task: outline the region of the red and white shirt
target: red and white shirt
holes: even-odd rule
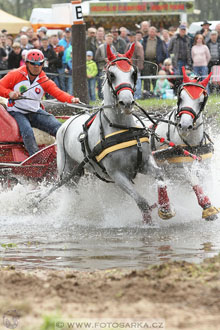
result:
[[[8,101],[7,108],[8,111],[15,111],[25,113],[25,109],[30,110],[35,112],[41,108],[40,103],[45,93],[49,94],[58,100],[64,102],[71,103],[73,96],[65,92],[58,88],[56,84],[50,79],[46,75],[43,71],[38,75],[32,84],[29,79],[27,70],[26,65],[23,66],[11,71],[5,76],[0,80],[0,96],[7,98],[9,98],[9,93],[12,91],[18,91],[26,97],[34,100],[27,100],[23,99],[10,103]]]

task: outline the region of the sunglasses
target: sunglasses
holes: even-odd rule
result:
[[[29,61],[27,62],[34,66],[42,66],[43,64],[43,62],[35,61]]]

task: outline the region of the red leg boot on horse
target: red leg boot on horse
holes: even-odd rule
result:
[[[203,218],[208,221],[212,221],[217,219],[218,217],[217,215],[220,211],[220,209],[213,206],[212,205],[210,200],[207,195],[205,195],[202,188],[198,185],[194,185],[193,188],[194,191],[196,195],[199,205],[203,208],[202,217]]]
[[[175,216],[175,213],[171,208],[166,185],[163,183],[162,183],[158,185],[158,203],[159,207],[158,210],[158,214],[163,220],[167,220]]]

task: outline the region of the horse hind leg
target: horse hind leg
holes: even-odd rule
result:
[[[218,217],[217,215],[220,211],[220,209],[213,206],[212,205],[210,200],[208,196],[204,194],[202,187],[198,185],[195,185],[192,187],[196,195],[199,205],[203,208],[202,217],[203,218],[207,221],[212,221],[217,219]]]
[[[57,145],[57,165],[58,173],[60,181],[63,181],[66,185],[70,186],[74,185],[76,187],[79,181],[82,174],[82,172],[75,171],[77,172],[74,176],[74,170],[78,167],[78,163],[70,157],[63,146],[63,144],[58,142]]]

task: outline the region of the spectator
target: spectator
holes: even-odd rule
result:
[[[191,54],[193,63],[193,70],[195,74],[195,75],[200,76],[202,77],[202,81],[208,74],[208,64],[211,58],[210,54],[209,49],[205,44],[204,38],[202,34],[196,34],[195,37],[194,44],[191,50]]]
[[[96,35],[96,51],[98,47],[105,42],[105,31],[103,27],[99,27],[97,30]],[[95,54],[94,52],[93,54]]]
[[[8,49],[9,53],[12,51],[13,40],[13,36],[11,35],[7,35],[6,38],[6,48]]]
[[[57,58],[56,54],[51,45],[49,45],[49,40],[47,36],[46,36],[42,38],[41,43],[42,45],[40,49],[44,55],[44,65],[43,69],[45,73],[57,73]],[[54,76],[53,76],[49,78],[53,80]]]
[[[2,41],[2,46],[4,49],[8,57],[10,51],[11,51],[10,47],[8,47],[7,43],[7,39],[6,35],[1,33],[0,35],[1,43]]]
[[[9,54],[8,59],[8,69],[14,69],[20,67],[20,62],[22,58],[22,54],[21,56],[22,50],[19,42],[14,42],[12,46],[12,50]]]
[[[119,32],[120,32],[120,36],[126,43],[127,45],[129,42],[128,34],[130,32],[127,30],[128,29],[124,27],[120,27]]]
[[[20,38],[22,35],[26,35],[26,32],[28,28],[29,27],[23,26],[20,31],[16,38],[15,38],[14,42],[19,42],[20,44]]]
[[[22,35],[20,38],[20,44],[22,49],[26,49],[28,50],[34,47],[33,46],[30,42],[29,44],[29,41],[27,35]]]
[[[7,37],[7,30],[6,29],[2,29],[1,32],[1,33],[6,35]]]
[[[119,29],[115,26],[114,25],[111,29],[111,33],[113,36],[113,45],[117,52],[121,54],[124,54],[125,52],[126,47],[126,43],[119,35]]]
[[[166,74],[167,73],[163,70],[160,70],[159,72],[159,76],[162,76],[156,80],[156,85],[154,91],[154,95],[159,98],[164,99],[168,98],[167,97],[167,91],[170,90],[170,84],[168,80],[164,77]]]
[[[140,78],[140,73],[143,69],[144,65],[144,50],[142,44],[137,40],[136,33],[134,32],[129,32],[128,34],[129,42],[127,46],[126,51],[130,48],[133,43],[135,43],[135,47],[132,59],[133,64],[137,66],[138,73],[137,74],[136,90],[134,95],[135,99],[141,99],[142,95],[142,82]]]
[[[173,67],[172,66],[172,62],[171,58],[167,58],[166,60],[165,58],[163,65],[162,70],[164,70],[166,74],[167,75],[171,76],[174,75]],[[176,86],[176,79],[174,78],[167,78],[170,84],[170,87],[174,89],[174,93],[176,94],[177,87]],[[178,85],[179,87],[179,84]]]
[[[170,37],[171,39],[175,34],[177,29],[173,26],[170,26],[168,29]]]
[[[31,41],[34,37],[34,31],[32,27],[29,27],[26,32],[26,34],[28,38],[28,41],[31,45]]]
[[[220,23],[218,23],[215,28],[216,32],[217,30],[218,36],[218,37],[217,41],[220,42]]]
[[[25,65],[25,59],[28,52],[28,50],[24,49],[23,51],[22,49],[21,56],[22,57],[20,62],[20,66]]]
[[[87,79],[88,85],[89,97],[91,101],[95,101],[96,99],[96,94],[95,96],[96,88],[96,77],[98,73],[98,69],[95,61],[93,61],[93,55],[92,51],[87,51],[86,54],[87,59],[86,61],[86,65]]]
[[[40,27],[37,31],[37,35],[39,39],[40,40],[47,35],[47,28],[45,27]]]
[[[65,71],[67,60],[66,53],[68,48],[71,44],[71,28],[67,27],[65,30],[64,35],[64,37],[60,40],[58,44],[59,46],[63,46],[64,50],[64,53],[62,57],[62,67],[60,68],[58,68],[60,84],[61,88],[63,91],[67,91],[68,87],[68,83],[69,77],[66,78],[63,74],[65,73]]]
[[[96,41],[96,29],[92,27],[90,27],[89,29],[88,27],[86,42],[86,50],[90,50],[91,51],[95,54],[97,48]]]
[[[49,45],[49,40],[47,36],[44,36],[41,41],[41,45],[42,45],[40,49],[42,52],[44,56],[44,64],[43,68],[44,72],[48,74],[51,80],[55,80],[56,75],[52,75],[49,73],[57,74],[58,71],[57,67],[58,61],[57,56],[51,45]],[[50,98],[51,97],[47,94],[46,93],[46,98]]]
[[[142,72],[142,75],[148,76],[155,75],[157,71],[158,66],[162,68],[163,62],[167,57],[167,55],[165,51],[165,48],[161,39],[157,36],[156,37],[157,30],[155,27],[151,26],[149,29],[149,35],[144,37],[143,39],[144,57],[145,61],[144,64],[144,68]],[[150,91],[150,79],[145,79],[144,82],[144,90]],[[153,88],[155,88],[156,83],[154,78],[152,81]]]
[[[161,38],[164,42],[166,49],[167,54],[168,52],[168,47],[170,42],[170,38],[169,31],[165,29],[163,29],[162,32],[162,36]]]
[[[142,21],[140,25],[141,25],[140,29],[142,33],[143,37],[148,36],[149,26],[150,28],[150,22],[148,21]]]
[[[218,32],[214,30],[210,33],[210,39],[207,44],[207,48],[208,47],[210,52],[211,58],[208,65],[209,72],[210,74],[211,70],[212,66],[220,64],[220,42],[216,41],[218,40]]]
[[[142,45],[143,43],[143,33],[139,30],[137,30],[136,33],[136,40],[140,42]]]
[[[109,33],[110,34],[105,35],[105,43],[100,45],[97,49],[95,56],[95,60],[97,64],[98,70],[98,95],[99,99],[103,99],[102,87],[103,71],[104,67],[106,64],[108,60],[107,57],[107,44],[109,44],[113,53],[115,54],[117,53],[116,50],[113,45],[113,35]]]
[[[6,52],[2,44],[1,37],[0,40],[0,71],[5,70],[9,69],[8,68],[8,63],[7,61],[8,57]],[[0,77],[3,77],[3,75],[0,75]]]
[[[59,30],[57,33],[58,39],[61,40],[64,36],[64,31],[63,30]]]
[[[190,46],[191,42],[190,37],[186,35],[186,26],[184,25],[180,25],[179,28],[179,33],[176,33],[171,39],[169,44],[168,49],[169,54],[172,59],[172,63],[174,68],[174,73],[177,75],[182,75],[182,66],[187,66],[185,65],[191,66],[192,62],[191,61],[191,48]]]
[[[206,20],[201,24],[202,28],[202,29],[196,32],[196,36],[198,34],[202,34],[204,38],[205,44],[209,41],[210,37],[210,33],[211,31],[210,27],[211,23],[210,23]]]
[[[34,49],[40,49],[41,47],[41,43],[38,37],[34,37],[31,42],[32,46],[33,44]]]
[[[72,72],[72,46],[70,45],[67,50],[68,54],[69,52],[68,59],[67,61],[66,59],[65,70],[65,71],[68,75],[67,80],[66,78],[67,82],[67,89],[68,93],[72,95],[73,93],[73,89]]]
[[[57,58],[57,70],[58,72],[61,67],[62,69],[62,58],[64,54],[64,48],[63,46],[59,46],[59,42],[58,35],[54,34],[55,35],[52,35],[50,39],[50,43],[52,47],[56,54]],[[59,88],[60,86],[60,81],[58,76],[56,77],[55,77],[54,81]]]

